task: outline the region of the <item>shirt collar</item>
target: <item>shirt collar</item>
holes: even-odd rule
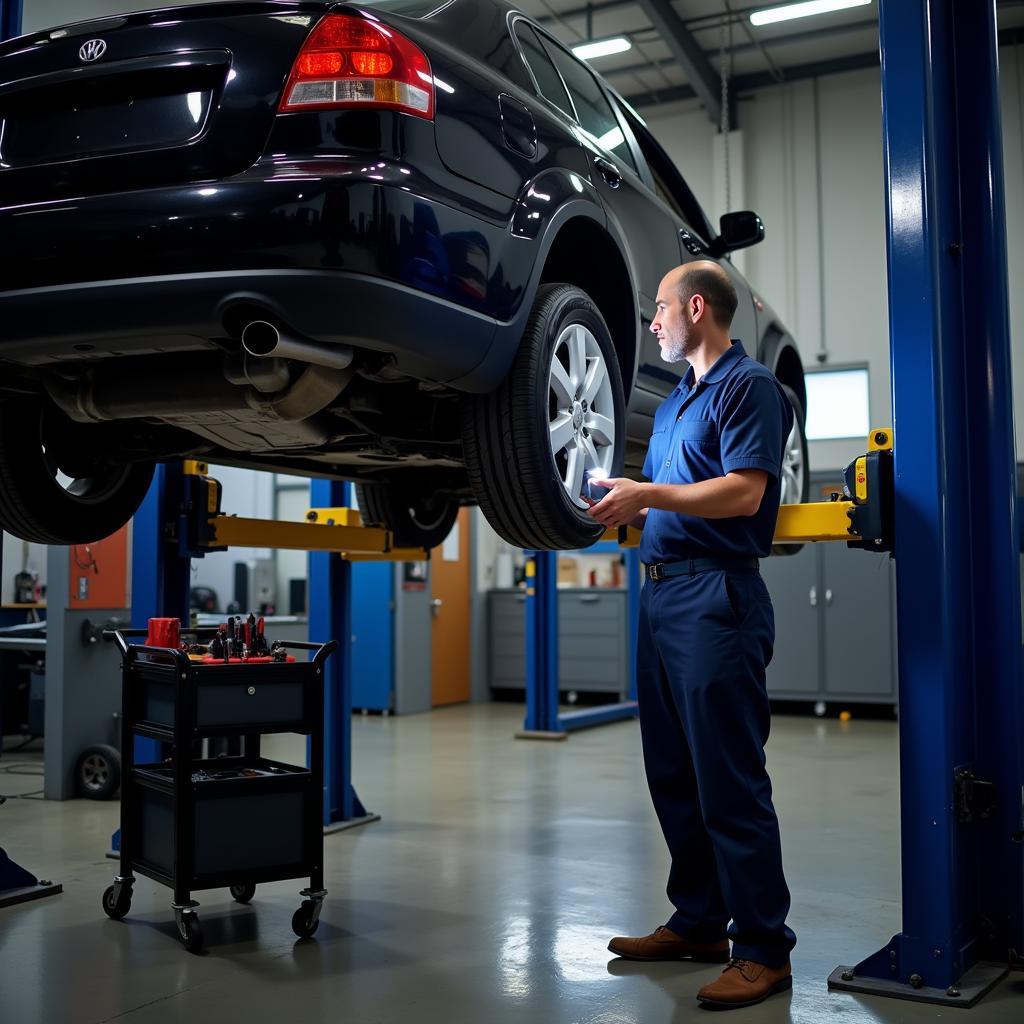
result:
[[[717,383],[724,379],[736,363],[740,359],[746,354],[741,341],[732,338],[730,348],[723,353],[701,379],[705,383]],[[694,371],[690,365],[674,391],[681,393],[690,390],[694,384]]]
[[[730,348],[723,353],[701,379],[708,384],[717,383],[724,379],[739,360],[746,355],[741,341],[732,338]]]

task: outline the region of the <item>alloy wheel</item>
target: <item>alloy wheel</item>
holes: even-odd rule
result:
[[[605,358],[594,334],[584,325],[576,323],[567,326],[559,336],[553,348],[549,373],[548,402],[550,447],[556,470],[571,501],[579,508],[587,507],[581,496],[588,472],[603,477],[611,474],[615,455],[615,413],[612,387]]]

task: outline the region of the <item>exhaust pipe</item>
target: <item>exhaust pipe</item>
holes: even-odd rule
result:
[[[348,345],[328,346],[309,341],[297,339],[281,333],[277,327],[268,321],[257,320],[246,325],[241,334],[242,346],[248,354],[258,358],[284,358],[334,369],[346,369],[354,360],[354,352]]]

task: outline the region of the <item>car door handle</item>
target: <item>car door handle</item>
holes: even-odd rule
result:
[[[598,156],[595,160],[595,165],[603,178],[611,188],[618,188],[622,182],[622,175],[616,166],[611,161]]]
[[[706,252],[706,248],[688,229],[679,229],[679,235],[680,239],[685,249],[692,255],[699,255]]]

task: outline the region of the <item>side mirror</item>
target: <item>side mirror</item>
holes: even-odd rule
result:
[[[728,252],[748,247],[762,241],[765,235],[764,226],[760,217],[754,211],[738,211],[723,215],[720,219],[720,235],[710,245],[708,251],[713,257],[717,258]]]

